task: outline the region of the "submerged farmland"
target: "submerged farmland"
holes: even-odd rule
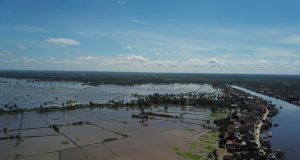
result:
[[[209,115],[211,109],[189,108],[185,108],[179,109],[175,106],[171,107],[166,111],[163,107],[149,108],[146,110],[159,114],[182,115],[182,119],[159,116],[151,116],[146,120],[136,118],[132,118],[132,114],[137,114],[141,111],[133,109],[108,109],[104,108],[88,109],[83,109],[71,111],[59,112],[38,113],[32,112],[14,115],[1,115],[1,127],[6,127],[5,131],[1,131],[0,150],[2,158],[7,159],[51,159],[56,160],[61,159],[114,159],[118,157],[130,159],[163,159],[167,157],[174,159],[181,159],[182,157],[175,152],[173,148],[180,148],[181,152],[190,152],[192,144],[200,143],[198,139],[205,132],[204,124],[206,124],[206,119]],[[214,140],[215,146],[217,146],[217,140]]]
[[[184,158],[188,153],[199,158],[206,158],[209,153],[217,149],[218,137],[213,138],[209,149],[201,148],[201,136],[210,137],[212,132],[206,128],[215,128],[214,124],[206,122],[211,112],[210,106],[197,107],[167,103],[161,101],[155,105],[150,105],[156,102],[157,94],[159,98],[180,96],[187,105],[188,96],[198,94],[216,95],[221,93],[220,89],[215,89],[208,85],[184,84],[158,85],[151,84],[130,86],[110,85],[89,86],[73,82],[38,82],[25,80],[1,79],[1,93],[1,106],[4,111],[0,116],[0,151],[3,159],[18,159],[22,160],[35,159],[51,159],[55,160],[72,159],[124,159],[163,159],[167,158],[178,159]],[[47,110],[47,112],[36,112],[37,110],[31,108],[48,108],[51,107],[64,108],[64,110]],[[116,107],[114,103],[121,102],[134,102],[131,108],[124,103]],[[144,106],[144,102],[149,102],[150,106]],[[16,108],[20,112],[13,112]],[[66,102],[74,102],[67,105]],[[199,150],[203,153],[198,154]]]

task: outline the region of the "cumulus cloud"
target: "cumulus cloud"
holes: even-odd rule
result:
[[[50,38],[46,39],[46,42],[50,43],[57,44],[65,46],[75,46],[80,44],[80,42],[69,38]]]
[[[215,65],[213,66],[220,65],[225,65],[227,61],[225,60],[223,60],[215,58],[204,58],[200,59],[194,58],[192,59],[190,59],[185,63],[189,66],[195,67],[204,66],[208,66]]]
[[[145,63],[147,63],[151,61],[147,58],[140,55],[133,55],[125,57],[125,61],[126,60],[134,62]]]
[[[220,61],[219,60],[215,58],[212,58],[208,60],[207,63],[212,64],[218,64]]]

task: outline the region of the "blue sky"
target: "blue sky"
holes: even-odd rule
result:
[[[121,71],[156,72],[234,73],[300,74],[300,1],[278,0],[253,0],[249,1],[233,0],[153,0],[51,0],[0,0],[0,69],[65,70]]]

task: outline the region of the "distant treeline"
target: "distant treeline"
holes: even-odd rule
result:
[[[273,88],[287,88],[300,89],[300,75],[270,75],[248,74],[211,74],[189,73],[150,73],[118,72],[104,72],[82,71],[14,71],[2,70],[0,73],[0,77],[12,78],[21,79],[27,79],[47,81],[75,81],[90,85],[111,84],[125,85],[144,84],[150,83],[157,84],[184,83],[194,83],[201,84],[206,83],[214,85],[233,84],[244,86],[261,86]]]

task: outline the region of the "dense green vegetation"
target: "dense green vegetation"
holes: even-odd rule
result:
[[[190,93],[170,94],[162,94],[156,93],[151,95],[146,96],[138,97],[136,104],[146,106],[156,105],[163,104],[185,105],[202,106],[210,106],[214,105],[215,101],[216,95],[207,93],[200,94]]]

